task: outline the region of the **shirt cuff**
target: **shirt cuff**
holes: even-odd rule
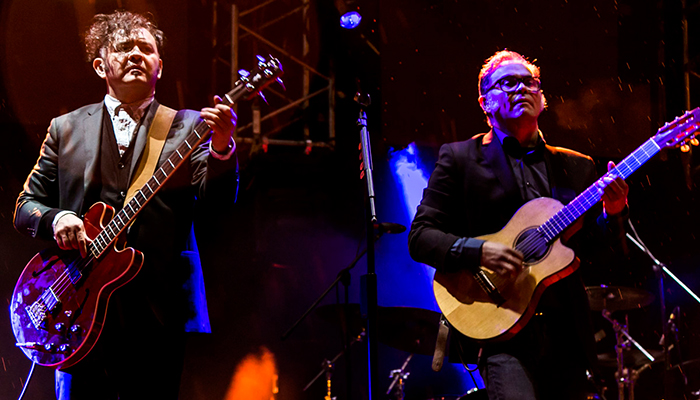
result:
[[[55,235],[55,231],[56,225],[59,220],[59,219],[68,214],[77,215],[74,211],[65,210],[57,213],[54,218],[52,224],[52,235]]]
[[[211,141],[209,142],[209,146],[210,154],[215,158],[224,161],[224,160],[228,160],[234,152],[236,147],[236,146],[235,142],[233,138],[230,138],[230,141],[227,149],[225,152],[221,153],[218,152],[214,149]]]
[[[465,269],[475,271],[479,268],[481,259],[481,249],[485,241],[481,239],[462,237],[464,238],[457,239],[450,249],[450,255],[449,253],[450,262],[446,263],[446,272],[456,272]]]

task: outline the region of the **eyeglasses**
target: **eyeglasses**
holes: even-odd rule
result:
[[[530,91],[535,92],[540,90],[540,80],[531,76],[505,76],[497,81],[489,88],[482,93],[485,94],[495,88],[503,91],[508,93],[516,91],[522,82],[523,87]]]

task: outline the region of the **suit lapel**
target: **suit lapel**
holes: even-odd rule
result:
[[[503,150],[500,141],[492,130],[482,138],[484,160],[489,164],[494,173],[498,178],[508,197],[522,198],[520,191],[517,186],[516,180],[512,170]]]
[[[83,145],[84,157],[86,161],[84,172],[84,193],[89,193],[89,187],[95,180],[95,175],[97,168],[99,157],[98,157],[100,146],[101,131],[103,116],[104,102],[96,104],[94,108],[88,110],[87,115],[83,122],[81,135],[83,139],[82,141]],[[82,198],[85,196],[81,195],[78,197]]]

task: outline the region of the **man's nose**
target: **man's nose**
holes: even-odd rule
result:
[[[139,59],[143,58],[144,54],[140,49],[138,46],[134,46],[130,51],[128,54],[128,59],[131,60]]]
[[[529,91],[526,87],[523,81],[519,81],[517,85],[512,92],[520,93],[522,92],[524,93]]]

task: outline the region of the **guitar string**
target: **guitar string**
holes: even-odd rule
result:
[[[172,164],[171,159],[178,155],[179,160],[175,164],[176,166],[166,173],[162,166],[158,168],[154,174],[144,187],[138,190],[132,200],[139,194],[144,198],[143,206],[136,200],[137,206],[135,210],[131,205],[131,199],[127,204],[131,209],[135,216],[150,198],[180,165],[183,160],[188,157],[195,147],[199,145],[203,136],[197,129],[201,130],[203,125],[207,125],[201,121],[177,148],[180,154],[174,153],[167,160]],[[132,219],[130,218],[124,206],[107,224],[98,235],[96,235],[94,243],[101,239],[107,243],[103,246],[105,251],[114,241],[128,224],[121,223],[125,226],[119,228],[116,218],[123,212],[128,219]],[[62,296],[68,291],[72,284],[68,270],[64,270],[62,274],[49,287],[58,299],[58,301],[62,301]],[[77,265],[81,271],[91,263],[95,257],[92,251],[89,257],[81,260]],[[116,234],[113,233],[113,238],[109,240],[104,240],[103,234],[110,236],[106,232],[108,228],[113,231],[110,226],[113,222],[118,229]],[[158,181],[156,175],[159,171],[164,175],[161,178],[162,182]],[[146,196],[143,190],[147,186],[151,193],[150,195]],[[194,146],[189,143],[193,138],[195,134],[198,140],[194,140]],[[97,250],[97,244],[90,244],[91,248]],[[45,292],[40,296],[46,305],[46,300],[43,298]],[[158,183],[150,182],[155,177]],[[155,190],[148,184],[152,183]],[[103,251],[97,251],[99,255]]]
[[[116,221],[118,217],[121,222],[119,214],[124,213],[128,219],[132,219],[129,216],[125,206],[117,213],[115,215],[95,238],[95,241],[102,240],[106,242],[105,249],[107,249],[122,232],[127,225],[122,222],[122,226],[121,229]],[[160,185],[153,184],[156,189],[154,190],[149,184],[159,171],[163,174],[162,181],[165,182],[176,168],[172,168],[167,174],[161,165],[144,187],[140,188],[137,192],[127,204],[131,209],[135,216],[142,207],[138,200],[135,200],[137,206],[135,210],[131,204],[132,200],[139,194],[144,198],[144,205],[157,190]],[[72,284],[68,270],[65,270],[49,288],[53,291],[60,302],[63,296]],[[94,252],[91,251],[91,255],[87,258],[83,259],[76,265],[80,271],[84,270],[94,259]],[[109,240],[104,240],[103,234],[109,229],[114,231],[110,225],[113,223],[117,229],[117,233],[112,235],[115,236]],[[177,149],[186,147],[190,150],[193,146],[189,145],[188,140],[192,134],[190,134]],[[188,156],[190,151],[187,151],[184,156],[179,156],[180,160],[175,165],[179,166],[182,160],[183,160]],[[202,136],[197,130],[198,125],[193,131],[200,140]],[[149,196],[146,196],[143,190],[147,186],[151,193]],[[91,244],[92,249],[97,250],[97,244]],[[172,156],[167,159],[172,163],[169,159],[174,157]],[[105,235],[109,237],[109,233]],[[103,252],[97,251],[99,254]]]

